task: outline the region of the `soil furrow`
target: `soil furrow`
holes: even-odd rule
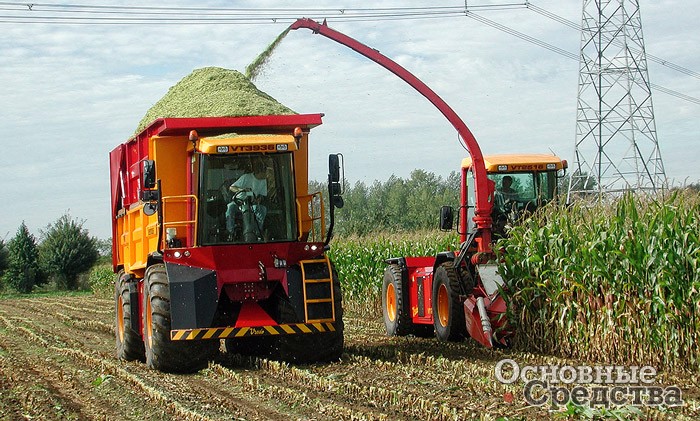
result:
[[[82,361],[87,366],[100,365],[103,371],[109,375],[121,379],[144,394],[166,406],[168,412],[184,419],[232,419],[236,418],[253,419],[290,419],[284,408],[267,409],[256,400],[251,401],[246,390],[232,391],[230,385],[222,384],[204,376],[180,376],[168,375],[149,370],[143,364],[118,362],[113,355],[113,340],[105,341],[106,334],[113,335],[113,331],[101,328],[96,330],[103,333],[96,342],[97,346],[85,343],[81,328],[85,320],[74,319],[60,311],[52,313],[63,323],[62,329],[55,329],[53,324],[46,325],[10,326],[32,341],[56,352]],[[29,313],[32,309],[26,306],[16,306]],[[129,367],[129,372],[122,369],[123,364]],[[178,396],[180,403],[174,400],[171,396]],[[51,346],[52,342],[61,346]],[[278,406],[272,401],[270,405]]]
[[[11,329],[0,336],[3,348],[11,350],[0,357],[0,377],[9,381],[12,386],[10,391],[20,398],[23,416],[42,419],[111,419],[115,412],[127,414],[134,408],[143,408],[148,402],[141,397],[131,392],[131,387],[125,383],[106,375],[99,364],[81,365],[61,356],[55,347],[48,347],[27,329]],[[133,418],[124,419],[145,419],[141,416],[147,414],[154,420],[166,419],[146,410],[139,409]]]
[[[263,370],[252,366],[250,361],[246,361],[242,364],[250,369],[245,370],[235,369],[219,364],[212,364],[208,375],[218,378],[224,379],[228,382],[240,385],[249,392],[257,395],[263,400],[276,400],[278,404],[292,409],[298,418],[303,415],[307,418],[313,419],[320,414],[325,418],[351,420],[383,420],[390,419],[387,414],[364,405],[337,398],[333,390],[315,390],[306,382],[278,376],[271,376],[268,370]],[[238,362],[234,365],[240,365],[240,358],[247,360],[247,357],[234,356],[223,364],[231,365],[233,360]]]
[[[521,352],[506,352],[484,349],[471,342],[443,343],[434,339],[386,336],[381,319],[346,316],[346,347],[340,362],[329,364],[295,366],[263,359],[223,353],[206,369],[191,375],[164,374],[147,368],[144,363],[119,361],[115,355],[113,302],[88,296],[58,297],[0,300],[0,419],[118,419],[251,420],[325,419],[380,420],[445,419],[551,419],[554,415],[547,407],[525,407],[522,382],[506,385],[496,382],[494,368],[498,361],[509,358],[528,365],[577,365],[585,362]],[[698,382],[691,373],[659,374],[657,380],[667,385],[680,383],[686,407],[665,412],[643,408],[644,417],[656,419],[691,419],[700,416]]]

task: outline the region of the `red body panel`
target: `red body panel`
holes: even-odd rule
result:
[[[242,305],[241,310],[235,325],[234,328],[246,327],[267,326],[278,325],[278,323],[267,314],[260,306],[257,302],[247,302]]]
[[[323,247],[323,243],[308,243],[286,242],[284,243],[269,243],[251,244],[206,246],[189,248],[165,249],[163,257],[164,261],[188,266],[216,271],[218,291],[222,291],[226,285],[238,283],[259,283],[261,279],[261,264],[264,269],[266,279],[270,281],[281,281],[285,279],[286,267],[278,268],[274,267],[275,258],[285,260],[288,266],[296,264],[301,260],[311,259],[319,255]],[[250,299],[255,299],[251,295]]]
[[[408,290],[411,315],[413,324],[433,324],[432,303],[432,281],[433,269],[435,261],[435,257],[405,257],[408,273]]]

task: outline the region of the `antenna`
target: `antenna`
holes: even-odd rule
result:
[[[658,143],[646,57],[642,33],[642,25],[638,0],[584,0],[581,34],[580,64],[575,149],[575,162],[570,180],[569,194],[584,195],[595,193],[599,195],[629,191],[655,191],[665,188],[667,181]]]

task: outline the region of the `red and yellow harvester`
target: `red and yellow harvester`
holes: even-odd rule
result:
[[[461,169],[461,194],[458,230],[462,247],[456,252],[449,251],[426,257],[403,257],[388,259],[383,281],[382,297],[384,322],[388,333],[392,335],[429,335],[434,331],[438,339],[446,341],[461,341],[467,334],[486,347],[508,347],[513,332],[506,320],[506,303],[498,293],[504,282],[497,272],[496,261],[480,257],[474,239],[479,233],[473,222],[476,187],[472,158],[463,158]],[[506,155],[488,155],[483,157],[488,178],[497,187],[493,196],[492,231],[495,240],[506,235],[506,225],[517,223],[520,218],[557,199],[557,185],[567,167],[567,162],[554,155],[536,154],[510,154]],[[443,207],[441,214],[441,229],[452,229],[454,210],[450,207]],[[503,186],[510,186],[505,192]]]
[[[118,274],[115,288],[117,356],[126,360],[145,360],[150,367],[164,371],[185,372],[200,369],[219,349],[222,338],[228,348],[238,352],[275,353],[284,360],[300,362],[325,361],[339,358],[343,348],[342,296],[334,267],[325,253],[331,234],[334,207],[341,207],[339,155],[330,155],[329,185],[331,225],[326,231],[322,193],[308,191],[308,136],[311,129],[321,124],[322,114],[235,117],[163,118],[155,121],[137,135],[110,152],[111,203],[114,271]],[[265,169],[258,181],[265,184],[264,194],[248,189],[235,194],[230,186],[256,166]]]

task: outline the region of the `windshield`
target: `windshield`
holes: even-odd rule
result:
[[[522,202],[534,202],[539,205],[551,201],[554,197],[557,181],[556,172],[524,172],[522,173],[494,174],[489,174],[489,178],[495,182],[496,186],[496,192],[504,197],[505,200],[516,200]]]
[[[288,153],[269,154],[203,155],[200,170],[200,199],[199,238],[202,245],[251,243],[295,240],[297,235],[294,193],[292,154]]]

